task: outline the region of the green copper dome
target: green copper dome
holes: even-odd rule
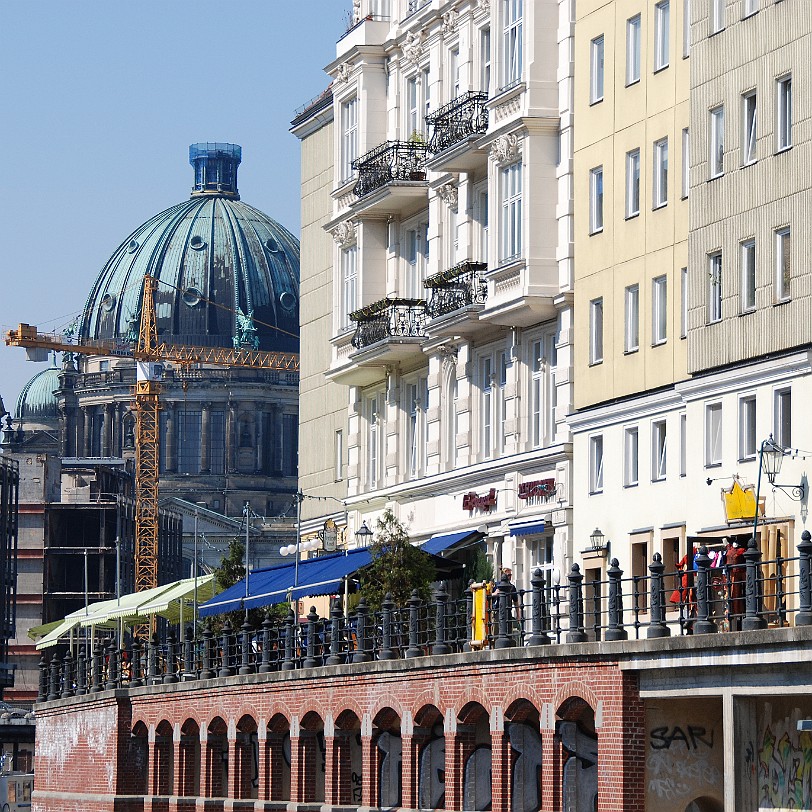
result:
[[[123,240],[103,269],[89,295],[81,321],[80,336],[85,339],[129,339],[137,328],[146,273],[160,280],[155,299],[159,340],[180,344],[229,347],[248,344],[266,350],[299,352],[299,242],[289,231],[267,215],[240,200],[237,188],[237,168],[241,159],[241,148],[232,144],[204,143],[190,146],[190,160],[196,173],[191,198],[152,217]]]
[[[59,419],[57,396],[53,393],[59,388],[59,370],[54,367],[50,367],[37,373],[24,387],[18,397],[15,416],[17,420],[36,422]]]

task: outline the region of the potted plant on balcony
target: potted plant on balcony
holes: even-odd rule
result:
[[[417,163],[417,154],[415,151],[410,157],[411,165],[409,173],[409,180],[418,181],[426,181],[426,170]],[[426,145],[427,142],[423,133],[415,129],[409,137],[408,143],[418,145]]]

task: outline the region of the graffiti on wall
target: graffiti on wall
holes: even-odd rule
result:
[[[648,792],[662,801],[687,801],[702,793],[708,787],[721,787],[722,774],[719,768],[713,764],[714,730],[700,725],[683,724],[679,725],[655,727],[649,731],[648,756],[646,765],[648,774]]]
[[[526,724],[515,723],[509,725],[508,732],[511,748],[514,753],[511,780],[512,795],[511,812],[532,812],[541,806],[541,771],[542,751],[540,735],[538,729]]]
[[[445,743],[442,724],[438,724],[433,728],[432,733],[433,738],[426,743],[420,752],[419,761],[419,793],[420,809],[436,809],[444,807],[445,795]]]
[[[812,734],[805,732],[798,733],[785,721],[766,725],[758,747],[759,806],[763,808],[812,809]],[[752,745],[750,751],[752,758]]]
[[[377,746],[382,755],[379,768],[379,796],[380,806],[387,808],[399,807],[402,803],[402,781],[401,772],[402,750],[402,741],[399,735],[395,735],[389,731],[385,731],[377,738]]]
[[[491,808],[491,776],[492,756],[491,747],[481,746],[473,750],[466,760],[463,776],[464,809],[474,812],[480,812]]]
[[[562,785],[564,800],[564,809],[568,812],[592,812],[597,809],[598,787],[598,777],[597,772],[598,754],[597,739],[594,734],[581,730],[575,721],[558,721],[557,730],[566,759],[563,770]]]

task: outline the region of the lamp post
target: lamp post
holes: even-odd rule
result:
[[[245,527],[245,619],[248,620],[248,601],[250,594],[249,584],[250,578],[250,571],[249,548],[250,541],[249,534],[250,508],[250,504],[247,500],[244,505]]]
[[[806,495],[806,486],[803,480],[799,485],[783,485],[776,483],[776,477],[780,474],[785,450],[774,441],[772,433],[767,440],[762,441],[759,450],[759,467],[757,480],[756,499],[753,526],[753,540],[755,544],[757,531],[760,494],[760,487],[762,472],[766,475],[771,486],[782,490],[792,498],[801,501]]]
[[[193,556],[193,576],[194,580],[193,595],[193,640],[197,639],[198,594],[198,510],[196,507],[194,517],[194,533]]]
[[[373,535],[373,531],[371,531],[364,520],[360,528],[355,533],[357,547],[366,547],[370,542]]]
[[[590,536],[591,549],[594,551],[598,551],[604,549],[604,542],[605,536],[601,530],[597,526]]]

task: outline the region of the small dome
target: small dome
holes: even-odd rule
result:
[[[55,420],[59,418],[58,403],[55,391],[59,389],[59,370],[54,367],[50,367],[37,373],[23,388],[18,398],[15,417],[18,420],[38,423],[44,420]]]
[[[248,343],[263,350],[299,352],[299,241],[275,220],[238,199],[237,170],[242,155],[238,145],[203,142],[190,147],[190,160],[196,172],[191,198],[152,217],[124,240],[103,269],[89,295],[81,321],[80,336],[85,339],[131,339],[137,330],[146,273],[160,281],[154,299],[160,341],[197,346],[231,347]]]

